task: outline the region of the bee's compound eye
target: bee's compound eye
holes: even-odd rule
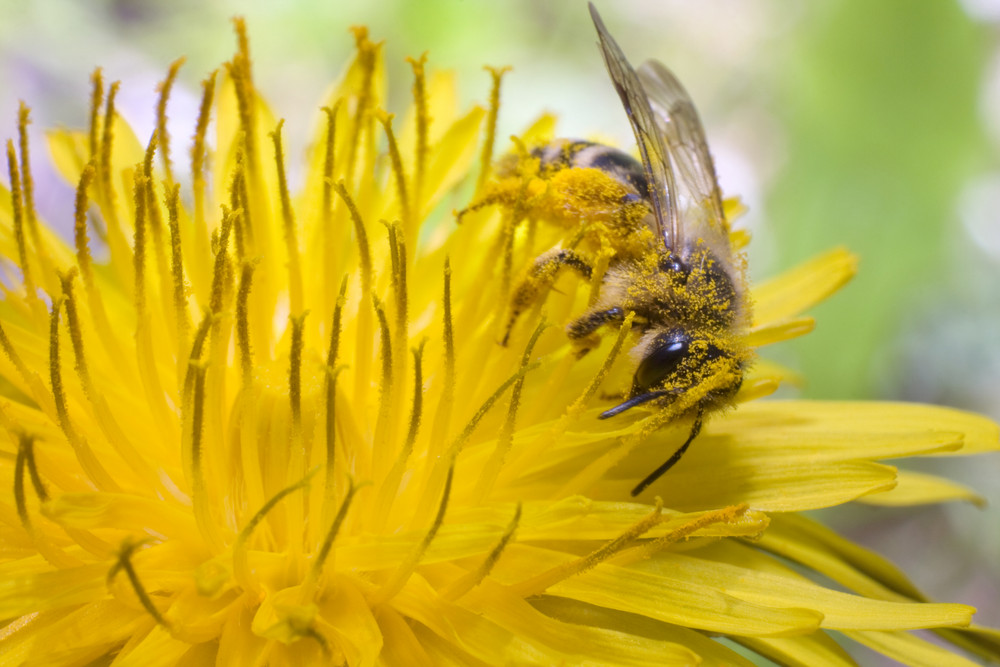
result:
[[[690,338],[681,331],[677,331],[657,337],[649,354],[645,356],[635,371],[633,392],[647,390],[660,384],[673,373],[690,352]]]
[[[621,197],[621,201],[622,205],[632,205],[637,204],[642,202],[643,200],[640,196],[634,193],[626,193]]]

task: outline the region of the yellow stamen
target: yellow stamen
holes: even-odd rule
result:
[[[565,432],[568,427],[579,418],[611,369],[629,335],[635,313],[629,312],[622,324],[614,341],[601,367],[581,394],[566,410],[560,418],[550,429],[540,436],[534,445],[525,449],[523,453],[514,461],[503,469],[501,479],[506,482],[514,477],[540,453],[548,450]],[[561,490],[581,488],[573,485],[579,483],[579,477],[585,471],[581,471],[570,481]],[[568,491],[563,495],[572,495],[576,491]]]
[[[256,94],[252,80],[251,61],[245,23],[238,17],[234,22],[240,50],[226,68],[235,90],[239,122],[238,153],[243,173],[240,184],[241,205],[246,215],[248,255],[252,256],[261,255],[262,266],[258,276],[259,289],[255,298],[260,302],[254,310],[254,330],[259,344],[268,349],[272,341],[272,323],[267,316],[270,306],[266,302],[279,268],[276,255],[271,249],[273,228],[270,221],[269,186],[263,178],[256,115]],[[300,308],[291,312],[301,312]]]
[[[338,99],[332,107],[325,106],[321,108],[326,117],[326,131],[322,180],[321,218],[324,231],[329,231],[332,223],[333,186],[335,160],[336,132],[336,118],[343,99]],[[328,239],[333,240],[333,235],[327,235]]]
[[[92,319],[100,340],[114,359],[121,351],[114,346],[117,338],[114,334],[104,309],[102,293],[94,282],[92,262],[89,246],[87,218],[88,201],[87,190],[96,177],[97,171],[93,163],[89,163],[82,171],[76,191],[74,225],[74,238],[77,266],[86,291]]]
[[[587,404],[594,396],[608,374],[630,333],[632,323],[636,313],[629,311],[619,329],[618,334],[605,360],[582,394],[566,411],[566,415],[571,418],[575,418],[585,410]]]
[[[303,335],[304,323],[309,311],[307,311],[298,316],[288,316],[292,329],[289,369],[289,394],[293,432],[293,439],[301,434],[301,368],[303,348]]]
[[[98,157],[100,146],[99,141],[100,109],[103,102],[103,77],[101,68],[97,67],[94,71],[91,77],[92,85],[88,133],[89,159],[94,162]]]
[[[191,478],[196,496],[204,491],[204,479],[201,469],[202,447],[202,431],[204,411],[204,395],[205,373],[207,366],[205,362],[192,362],[192,375],[193,393],[191,409],[192,419],[192,445],[191,449],[192,471]]]
[[[142,173],[142,165],[137,165],[133,178],[135,215],[133,244],[134,296],[137,317],[140,321],[145,317],[146,299],[145,277],[146,213],[146,180]]]
[[[55,405],[60,426],[73,449],[77,459],[87,476],[98,489],[110,492],[119,491],[118,486],[94,454],[88,443],[75,430],[70,419],[61,373],[59,337],[59,314],[62,302],[62,298],[53,298],[50,320],[50,377]]]
[[[18,252],[18,256],[24,284],[28,298],[33,300],[37,297],[34,282],[29,264],[27,246],[24,231],[21,182],[13,140],[8,140],[7,149],[8,167],[9,171],[14,233]]]
[[[240,17],[235,17],[233,21],[238,43],[238,52],[228,67],[229,73],[233,80],[240,114],[240,125],[244,132],[244,146],[247,157],[251,164],[257,164],[257,156],[256,137],[253,131],[254,127],[255,106],[249,48],[249,44],[245,21]]]
[[[144,545],[144,541],[135,542],[127,538],[122,544],[115,563],[110,570],[107,577],[109,587],[119,571],[124,571],[137,597],[142,605],[158,624],[169,630],[170,626],[154,604],[138,576],[131,561],[131,557],[135,550]]]
[[[451,291],[451,272],[450,261],[446,256],[444,264],[443,320],[444,366],[444,374],[441,393],[431,435],[431,443],[444,443],[450,424],[450,417],[454,399],[455,379],[455,354]]]
[[[514,253],[514,242],[517,225],[522,215],[520,208],[514,208],[509,216],[504,217],[503,224],[500,231],[501,235],[502,255],[501,276],[499,290],[500,297],[497,301],[494,313],[494,320],[498,333],[502,331],[506,334],[505,328],[509,326],[503,315],[507,312],[510,295],[513,271]]]
[[[303,588],[312,593],[322,573],[337,535],[346,517],[355,493],[366,484],[355,486],[353,479],[348,476],[348,488],[321,546],[314,559]]]
[[[92,284],[93,280],[87,223],[87,212],[88,204],[87,191],[95,176],[95,168],[93,163],[89,163],[83,169],[77,186],[75,202],[75,215],[74,236],[77,258],[77,263],[82,278],[87,285]]]
[[[24,478],[25,471],[27,471],[36,495],[40,502],[44,503],[49,500],[49,495],[41,478],[35,458],[34,451],[35,437],[20,430],[5,422],[5,426],[18,438],[18,447],[16,455],[13,482],[13,491],[16,512],[22,526],[30,535],[41,556],[56,568],[82,567],[84,563],[76,557],[68,555],[60,548],[52,544],[44,531],[35,531],[28,512]],[[86,548],[95,546],[99,542],[83,531],[66,529],[67,534],[75,541]]]
[[[589,554],[558,566],[510,587],[511,591],[522,598],[540,594],[553,585],[572,576],[582,574],[608,559],[628,546],[634,541],[663,521],[661,500],[657,497],[654,509],[646,516],[617,537]]]
[[[441,597],[446,600],[452,601],[460,598],[473,588],[479,585],[490,573],[506,547],[512,539],[521,519],[522,511],[522,506],[519,502],[516,507],[515,514],[498,542],[484,561],[475,571],[471,572],[457,580],[441,592]]]
[[[34,197],[34,184],[30,164],[29,138],[27,129],[30,122],[30,108],[22,101],[19,106],[18,125],[21,181],[24,205],[24,215],[34,248],[42,270],[42,279],[47,289],[53,289],[55,273],[46,245],[43,241],[38,223]]]
[[[77,269],[73,267],[64,274],[60,273],[62,297],[66,309],[67,321],[75,359],[75,367],[85,394],[92,406],[101,429],[107,436],[110,443],[136,474],[142,478],[144,484],[162,493],[163,486],[150,463],[149,459],[139,453],[120,425],[118,419],[108,405],[103,394],[95,389],[89,373],[79,315],[73,288],[73,281]],[[154,396],[162,395],[162,390],[156,382],[156,387],[152,392]],[[144,375],[143,383],[152,381]],[[137,332],[137,338],[142,339],[142,335]]]
[[[371,604],[374,607],[389,601],[400,591],[407,582],[412,574],[415,567],[419,563],[442,524],[450,495],[454,472],[454,462],[448,469],[437,512],[430,528],[419,543],[393,573],[386,584],[377,592],[373,596]]]
[[[364,223],[362,217],[345,185],[345,181],[341,180],[334,185],[335,190],[347,206],[350,213],[356,234],[361,272],[361,280],[362,298],[366,299],[371,293],[372,275],[373,277],[372,263],[368,241]]]
[[[161,296],[166,301],[168,293],[162,288],[170,283],[169,268],[165,253],[165,247],[163,235],[163,220],[157,199],[153,169],[153,160],[159,144],[155,131],[151,136],[146,148],[142,172],[144,178],[145,210],[148,221],[149,229],[152,235],[153,251],[155,255]],[[169,320],[171,310],[168,303],[164,301],[163,306]]]
[[[512,445],[517,410],[520,402],[520,398],[525,376],[521,376],[515,383],[512,390],[507,415],[498,436],[496,445],[487,464],[483,468],[482,478],[475,488],[475,492],[480,501],[489,497],[503,464],[504,460]],[[521,361],[520,369],[524,369],[529,365],[534,347],[543,331],[549,326],[543,319],[537,325],[525,348]]]
[[[460,433],[437,459],[421,494],[421,502],[415,515],[418,519],[428,514],[428,499],[434,497],[435,491],[440,485],[444,466],[449,466],[449,470],[453,469],[455,459],[471,436],[482,419],[512,384],[539,366],[541,362],[534,362],[523,367],[505,380],[484,402],[472,417]]]
[[[30,385],[33,374],[24,363],[20,356],[14,348],[2,324],[0,324],[0,345],[24,381]]]
[[[732,524],[738,522],[749,510],[749,505],[741,504],[707,512],[684,523],[663,536],[637,546],[624,552],[614,559],[615,564],[622,565],[639,560],[647,559],[671,545],[689,537],[699,530],[713,524],[724,523]]]
[[[427,341],[424,339],[417,348],[411,350],[414,360],[414,385],[411,412],[408,430],[404,444],[392,468],[380,486],[376,508],[376,514],[373,524],[377,529],[383,529],[398,496],[399,484],[406,470],[406,466],[413,449],[419,427],[422,410],[423,387],[422,360],[423,349]]]
[[[250,340],[248,306],[253,277],[258,263],[256,259],[242,262],[240,282],[236,302],[236,312],[237,346],[239,350],[241,369],[241,391],[236,409],[240,431],[238,441],[239,451],[246,504],[251,507],[264,500],[265,496],[264,472],[261,465],[261,449],[263,444],[257,433],[258,406],[263,387],[254,384],[254,367],[253,350]]]
[[[156,120],[157,126],[155,135],[157,142],[161,147],[161,160],[166,182],[172,185],[174,181],[169,151],[169,134],[167,130],[167,105],[172,88],[180,68],[185,63],[185,58],[181,57],[173,62],[170,66],[166,78],[158,86],[160,94],[158,100],[156,110]]]
[[[250,61],[249,42],[245,19],[237,15],[232,20],[237,38],[237,47],[239,55],[244,59],[245,64],[249,65]],[[250,71],[248,68],[245,73],[249,79]]]
[[[201,361],[202,350],[209,331],[216,318],[211,311],[206,311],[196,330],[190,353],[187,358],[187,367],[183,384],[182,395],[185,402],[192,389],[194,377],[194,369],[197,363]],[[186,409],[184,414],[191,414]]]
[[[406,179],[401,156],[392,126],[394,115],[380,109],[375,112],[376,117],[383,127],[387,137],[390,160],[395,181],[400,210],[400,216],[407,236],[415,240],[417,231],[414,226],[411,214],[411,209],[406,186]]]
[[[476,188],[477,193],[481,192],[491,172],[492,158],[495,139],[495,134],[500,102],[500,88],[503,75],[512,69],[508,67],[499,68],[491,67],[485,67],[492,77],[492,84],[484,143],[480,159],[480,172]]]
[[[199,267],[208,266],[211,255],[209,237],[205,215],[206,190],[207,186],[205,173],[208,150],[206,135],[209,122],[217,75],[217,71],[213,71],[202,83],[202,95],[191,152],[191,169],[194,211],[194,257],[187,265],[193,268],[191,276],[197,288],[202,288],[209,278],[201,272]]]
[[[217,315],[222,313],[226,285],[228,254],[228,243],[233,223],[233,214],[227,207],[223,206],[223,215],[218,244],[218,248],[215,256],[209,305],[210,310]]]
[[[274,146],[275,158],[286,248],[288,255],[289,289],[290,308],[291,312],[300,312],[303,307],[303,290],[300,255],[293,211],[287,186],[281,137],[281,131],[284,120],[278,122],[277,128],[271,134]]]
[[[31,533],[32,527],[31,521],[28,514],[24,481],[24,473],[27,468],[39,499],[43,501],[47,499],[47,495],[34,463],[33,448],[34,438],[22,432],[19,436],[18,450],[16,455],[13,488],[17,514],[23,527]]]
[[[246,219],[249,209],[245,195],[245,182],[244,163],[240,152],[236,161],[236,165],[230,186],[230,206],[236,215],[233,232],[236,248],[236,259],[241,262],[246,258],[247,250],[247,245],[250,241]]]
[[[318,470],[318,466],[309,471],[304,477],[293,484],[283,489],[273,496],[261,507],[238,533],[232,548],[233,560],[233,576],[243,589],[259,593],[261,589],[257,580],[252,577],[248,562],[247,542],[256,528],[266,517],[269,512],[282,500],[289,495],[299,490],[307,487],[311,479]]]
[[[407,263],[406,244],[398,222],[390,223],[384,220],[380,220],[388,232],[390,245],[391,283],[393,294],[395,298],[395,325],[396,336],[399,343],[397,353],[404,348],[407,340],[407,274],[406,267]]]
[[[390,224],[382,219],[382,223],[386,228],[389,235],[391,266],[391,286],[395,302],[394,332],[392,340],[393,348],[394,376],[400,379],[393,388],[392,394],[389,398],[391,406],[396,414],[402,414],[404,395],[402,381],[407,375],[407,357],[406,350],[408,339],[407,264],[406,243],[403,232],[398,222]],[[390,437],[395,437],[395,431]]]
[[[382,361],[382,370],[379,387],[379,408],[376,422],[372,456],[373,472],[376,477],[381,478],[384,474],[389,461],[387,449],[391,417],[394,411],[391,399],[393,392],[393,345],[387,318],[382,305],[377,297],[373,295],[373,303],[379,324],[381,341],[380,354]]]
[[[120,87],[120,81],[116,81],[111,84],[106,98],[100,147],[99,160],[97,164],[97,183],[101,198],[100,202],[102,211],[104,215],[110,244],[112,233],[121,233],[117,212],[116,202],[112,179],[112,153],[114,138],[115,100]]]
[[[400,460],[404,463],[411,452],[416,439],[420,423],[422,411],[423,382],[422,371],[422,356],[427,340],[423,339],[417,348],[411,348],[414,364],[414,387],[409,425],[403,451],[400,456]]]
[[[174,416],[165,399],[165,393],[156,362],[157,355],[152,322],[146,307],[147,303],[147,225],[152,223],[151,214],[156,208],[151,192],[153,183],[143,175],[144,165],[136,165],[133,176],[135,217],[134,224],[133,257],[134,296],[136,316],[136,349],[140,378],[159,430],[165,434],[174,432]],[[152,162],[152,151],[155,146],[155,134],[146,152],[147,164]],[[158,252],[160,271],[165,274],[165,258]]]
[[[357,51],[357,58],[362,69],[362,82],[359,88],[358,97],[352,121],[345,175],[345,180],[349,183],[353,183],[354,170],[363,127],[363,121],[371,105],[372,92],[378,46],[369,40],[367,28],[361,27],[353,27]]]
[[[237,333],[237,345],[239,350],[241,370],[241,380],[244,391],[248,391],[252,385],[253,373],[253,363],[249,329],[248,312],[248,299],[252,284],[253,273],[257,262],[244,260],[241,265],[241,274],[238,288],[236,305]]]
[[[212,314],[211,335],[207,356],[203,358],[205,368],[203,398],[207,402],[202,411],[204,419],[202,431],[196,431],[195,436],[212,443],[221,442],[224,438],[223,416],[231,330],[230,304],[234,296],[233,291],[235,277],[229,253],[229,243],[232,233],[235,215],[223,204],[221,226],[219,230],[213,268],[209,301],[209,308]],[[212,470],[216,471],[221,464],[223,454],[219,448],[211,447],[205,453]],[[217,497],[208,495],[208,493],[223,493],[219,485],[209,489],[205,485],[205,508],[216,506]],[[210,511],[205,509],[204,519],[211,528],[217,530],[219,525],[210,519]],[[209,537],[210,544],[221,545],[221,539],[218,532]],[[220,479],[216,474],[210,478],[213,482]],[[194,510],[198,514],[197,503]]]
[[[242,212],[242,222],[241,226],[247,254],[250,248],[254,247],[255,239],[253,219],[251,212],[250,198],[248,190],[247,171],[245,156],[241,150],[237,164],[237,171],[234,177],[234,187],[239,204],[239,207]]]
[[[425,66],[427,59],[426,51],[418,59],[406,58],[413,70],[414,80],[412,91],[416,115],[415,123],[416,131],[416,143],[414,159],[415,166],[414,185],[412,196],[413,206],[418,219],[422,219],[422,191],[428,153],[428,138],[430,122],[427,107],[426,77]]]
[[[80,377],[84,390],[89,396],[93,394],[93,390],[83,346],[83,341],[77,306],[72,287],[77,271],[76,267],[72,267],[68,272],[59,274],[62,290],[62,295],[65,303],[67,315],[67,322],[74,351],[76,371]]]
[[[333,493],[333,477],[335,458],[336,432],[336,382],[340,369],[336,365],[339,352],[340,338],[342,327],[343,308],[346,300],[347,276],[342,281],[333,314],[326,368],[327,376],[325,397],[326,415],[325,427],[326,447],[326,484],[328,496]]]
[[[184,266],[179,223],[179,185],[175,184],[168,189],[166,196],[166,202],[168,213],[168,224],[170,235],[171,257],[171,273],[173,289],[173,300],[177,332],[177,337],[180,363],[179,374],[186,372],[186,364],[183,360],[183,353],[187,348],[187,339],[191,324],[184,278]]]
[[[26,434],[21,434],[19,445],[25,449],[25,463],[31,479],[33,488],[40,501],[44,502],[48,500],[49,496],[40,476],[35,458],[34,449],[34,439],[30,436]]]
[[[365,226],[360,213],[345,186],[345,181],[341,180],[333,186],[348,208],[354,227],[361,274],[361,304],[371,303],[373,275],[372,261]],[[371,363],[371,357],[368,345],[357,345],[355,353],[354,370],[356,395],[363,395],[368,385]],[[366,306],[360,308],[357,327],[359,341],[369,340],[372,335],[371,313]]]
[[[338,99],[332,107],[325,106],[321,108],[326,118],[326,130],[322,179],[322,190],[320,212],[320,228],[322,232],[324,284],[333,284],[335,272],[339,270],[337,255],[339,248],[340,237],[335,233],[333,209],[333,199],[336,143],[337,117],[343,99]],[[325,301],[323,305],[324,311],[327,306]],[[323,290],[323,296],[329,293]]]
[[[192,501],[196,523],[203,538],[212,551],[221,552],[223,543],[219,525],[212,515],[212,505],[208,497],[208,491],[203,466],[203,444],[205,396],[205,382],[208,365],[206,362],[191,362],[193,391],[190,403],[185,402],[185,412],[190,411],[191,417],[190,444],[188,457],[190,461],[190,475],[192,494]]]

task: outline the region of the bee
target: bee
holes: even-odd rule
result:
[[[594,6],[589,5],[601,53],[634,132],[641,162],[617,149],[592,142],[561,140],[533,149],[530,154],[542,186],[534,207],[542,218],[580,227],[578,238],[596,237],[607,254],[607,262],[596,299],[586,311],[566,326],[567,335],[585,352],[605,325],[619,325],[633,312],[632,330],[639,335],[631,353],[637,364],[625,399],[598,416],[605,420],[644,404],[670,411],[670,420],[691,419],[691,428],[685,441],[668,459],[631,490],[635,497],[677,463],[697,436],[707,415],[732,405],[752,355],[745,339],[751,322],[744,260],[732,246],[714,165],[697,112],[687,92],[666,67],[651,59],[635,70],[608,31]],[[538,257],[513,293],[508,337],[518,315],[547,293],[560,269],[567,266],[590,280],[595,263],[574,246],[554,248]],[[481,204],[514,201],[513,186],[499,188]]]

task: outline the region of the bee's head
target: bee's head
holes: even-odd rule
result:
[[[600,418],[605,419],[621,413],[633,407],[661,398],[675,399],[690,390],[700,385],[709,378],[721,373],[730,375],[733,380],[724,379],[722,389],[713,390],[706,398],[722,399],[732,397],[742,382],[741,357],[737,352],[725,349],[723,342],[675,328],[653,335],[649,341],[640,342],[640,346],[645,350],[634,375],[631,389],[625,401],[601,414]]]

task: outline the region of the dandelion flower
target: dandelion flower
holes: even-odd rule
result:
[[[206,79],[190,160],[173,153],[165,119],[178,62],[160,87],[157,128],[144,147],[114,110],[117,86],[94,74],[89,130],[54,132],[49,145],[57,166],[78,188],[73,243],[58,238],[35,214],[24,107],[17,139],[7,144],[10,190],[2,195],[0,238],[6,271],[0,308],[0,488],[0,664],[462,664],[747,664],[746,650],[789,664],[852,664],[834,637],[848,637],[898,660],[925,664],[962,659],[908,631],[927,628],[974,654],[1000,656],[998,633],[971,626],[971,607],[929,601],[890,564],[799,513],[852,501],[902,505],[978,497],[949,481],[898,470],[880,460],[997,450],[997,426],[980,417],[941,408],[896,404],[757,401],[787,378],[779,366],[759,360],[743,382],[737,409],[715,416],[680,465],[635,500],[628,491],[686,436],[684,425],[651,428],[655,415],[596,420],[630,374],[627,325],[580,358],[558,326],[586,306],[591,287],[580,280],[562,280],[543,306],[523,315],[506,346],[500,345],[513,274],[566,231],[546,224],[511,226],[498,207],[482,207],[457,226],[452,211],[470,202],[469,186],[487,187],[502,72],[496,71],[489,106],[460,112],[446,104],[455,81],[413,59],[413,106],[399,121],[385,110],[382,47],[356,28],[357,54],[323,104],[301,193],[288,191],[281,128],[253,86],[246,28],[237,20],[238,49],[232,61]],[[856,262],[837,249],[753,289],[756,319],[747,343],[754,348],[809,332],[813,321],[801,313],[849,280]],[[552,119],[542,119],[522,140],[551,135]]]

